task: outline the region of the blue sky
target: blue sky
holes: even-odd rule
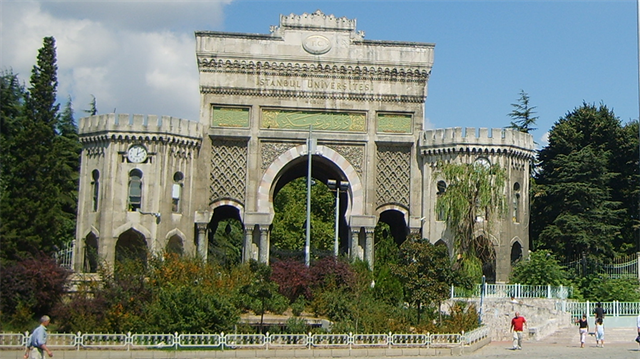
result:
[[[77,113],[87,106],[91,94],[96,95],[99,112],[137,113],[167,115],[196,120],[199,112],[194,36],[194,31],[207,30],[267,34],[271,25],[278,25],[280,14],[300,14],[317,10],[340,17],[357,18],[357,30],[364,30],[366,39],[407,41],[435,43],[435,58],[425,110],[425,126],[431,128],[460,127],[505,127],[511,119],[507,116],[522,90],[528,93],[539,118],[533,139],[544,145],[543,136],[559,118],[585,102],[607,104],[623,122],[638,118],[638,50],[637,9],[635,0],[601,1],[434,1],[282,1],[234,0],[206,1],[138,1],[133,4],[121,1],[38,1],[26,3],[7,0],[2,2],[2,51],[0,67],[13,69],[26,81],[44,36],[55,35],[58,46],[58,63],[60,70],[60,97],[72,97]]]

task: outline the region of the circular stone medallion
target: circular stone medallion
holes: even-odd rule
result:
[[[318,55],[325,54],[331,49],[332,45],[329,39],[321,35],[311,35],[304,39],[302,43],[304,50],[311,54]]]

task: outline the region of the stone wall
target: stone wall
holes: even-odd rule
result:
[[[513,338],[510,329],[511,321],[516,311],[527,320],[527,327],[525,330],[528,334],[528,340],[540,340],[547,336],[552,334],[558,330],[571,326],[571,319],[569,313],[555,310],[555,299],[527,298],[523,298],[517,299],[517,303],[512,303],[509,298],[489,298],[484,300],[482,322],[490,328],[491,341],[509,341]],[[479,306],[479,299],[469,299],[468,302]],[[443,309],[447,310],[451,304],[449,300]]]

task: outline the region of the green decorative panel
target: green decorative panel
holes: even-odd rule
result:
[[[340,131],[361,132],[365,132],[365,123],[366,117],[364,113],[330,112],[297,111],[285,110],[262,110],[262,117],[261,128],[266,129],[299,129],[308,130],[311,125],[314,130],[327,130]]]
[[[378,114],[377,128],[377,132],[382,133],[412,133],[412,115],[396,114]]]
[[[249,127],[249,109],[247,108],[216,107],[213,107],[212,127]]]

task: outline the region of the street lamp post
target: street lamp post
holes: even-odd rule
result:
[[[335,222],[335,227],[334,250],[334,256],[337,257],[339,253],[339,226],[340,204],[340,190],[346,191],[350,184],[346,181],[342,181],[329,179],[327,182],[327,186],[332,190],[336,190],[336,199]]]
[[[312,174],[312,155],[316,148],[317,141],[312,138],[312,125],[309,128],[309,136],[307,140],[307,154],[308,158],[307,179],[307,197],[306,220],[306,228],[305,251],[305,265],[309,268],[310,262],[310,247],[311,225],[311,196]]]

